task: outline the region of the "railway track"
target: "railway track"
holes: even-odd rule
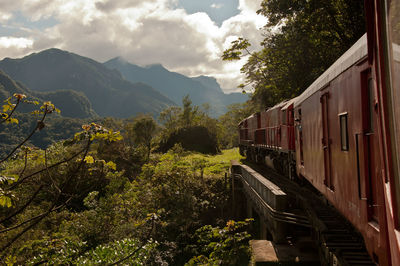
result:
[[[281,188],[286,193],[297,201],[305,211],[311,224],[313,237],[316,242],[320,250],[321,262],[324,265],[340,265],[345,266],[349,265],[360,266],[376,265],[371,258],[366,250],[363,238],[346,219],[339,214],[312,186],[307,184],[302,186],[292,181],[269,168],[251,163],[248,163],[248,165]]]

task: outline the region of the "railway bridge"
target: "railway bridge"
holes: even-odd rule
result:
[[[316,263],[319,259],[322,265],[375,265],[368,254],[361,236],[354,228],[323,199],[309,190],[294,183],[272,171],[264,169],[255,170],[249,166],[240,164],[235,161],[231,161],[231,177],[232,207],[234,219],[255,218],[254,232],[257,232],[256,238],[270,240],[274,247],[274,251],[277,255],[278,260],[297,260]]]

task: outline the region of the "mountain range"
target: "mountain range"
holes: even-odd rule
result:
[[[249,97],[240,93],[225,94],[214,77],[202,76],[191,78],[175,72],[171,72],[159,64],[151,65],[146,67],[142,67],[130,63],[119,57],[117,57],[104,63],[104,65],[112,69],[118,70],[122,74],[124,78],[132,82],[142,82],[151,86],[159,91],[168,97],[176,103],[179,104],[185,95],[189,95],[192,101],[196,105],[200,105],[204,103],[209,103],[211,108],[211,112],[218,115],[225,113],[227,105],[238,102],[244,102]]]
[[[237,102],[244,102],[248,97],[239,93],[233,94],[224,94],[219,85],[214,78],[203,76],[192,78],[169,71],[161,65],[154,65],[147,67],[141,67],[130,63],[120,58],[115,58],[103,64],[89,58],[58,49],[53,48],[17,59],[6,58],[0,61],[0,81],[4,90],[0,90],[0,96],[5,97],[10,94],[13,87],[4,84],[14,84],[15,89],[21,90],[26,94],[40,99],[51,100],[62,112],[63,116],[83,118],[101,116],[108,116],[124,118],[133,116],[139,113],[150,113],[155,116],[161,111],[169,106],[180,104],[183,96],[189,95],[194,104],[199,105],[206,102],[210,104],[212,115],[217,116],[224,113],[227,105]]]
[[[16,93],[25,94],[29,100],[35,100],[40,102],[49,101],[55,104],[56,107],[62,110],[62,115],[66,117],[81,118],[93,118],[98,116],[91,106],[91,104],[87,97],[81,92],[70,90],[62,90],[45,92],[33,91],[28,88],[19,82],[12,79],[5,73],[0,70],[0,101],[4,100]],[[35,107],[31,105],[21,105],[19,108],[20,111],[25,112],[31,111],[35,109]]]

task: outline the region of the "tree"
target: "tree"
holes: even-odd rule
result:
[[[180,127],[180,123],[179,119],[181,116],[182,112],[182,108],[177,106],[170,106],[161,112],[159,118],[160,122],[164,125],[165,130],[168,134],[176,130]]]
[[[285,99],[291,98],[299,94],[303,91],[345,51],[364,34],[365,30],[363,10],[363,1],[353,0],[341,1],[331,0],[264,0],[258,13],[267,17],[269,22],[264,29],[264,39],[262,43],[263,49],[257,52],[251,52],[249,48],[250,44],[246,39],[240,38],[232,43],[231,48],[226,50],[222,56],[223,60],[236,60],[248,55],[251,56],[241,70],[246,76],[247,85],[251,85],[255,89],[251,99],[260,109],[271,106]]]
[[[192,126],[195,118],[198,112],[198,106],[192,106],[192,102],[190,99],[189,95],[187,95],[183,97],[182,102],[183,108],[181,116],[181,119],[183,127],[188,127]]]
[[[40,117],[35,126],[25,139],[13,148],[5,157],[0,160],[1,167],[0,186],[0,234],[3,240],[0,247],[0,260],[4,261],[10,248],[37,225],[54,213],[67,206],[73,207],[73,201],[82,196],[88,183],[86,164],[94,164],[95,160],[88,153],[93,142],[100,139],[112,142],[120,139],[119,133],[107,130],[101,126],[94,123],[82,126],[83,131],[74,135],[74,139],[65,142],[58,150],[58,154],[51,149],[41,150],[24,146],[36,132],[40,131],[46,126],[45,120],[48,115],[60,111],[50,102],[44,102],[38,110],[34,110],[33,114]],[[18,106],[23,103],[38,104],[40,103],[24,100],[26,96],[22,94],[16,94],[7,99],[2,109],[0,123],[19,123],[17,119],[13,117]],[[112,163],[100,162],[102,168],[106,166],[114,168]],[[38,208],[38,202],[44,204]],[[100,185],[98,178],[95,183]]]
[[[255,108],[253,104],[247,103],[239,103],[233,104],[228,106],[228,111],[223,115],[218,118],[218,124],[220,129],[218,138],[220,139],[222,146],[226,148],[237,147],[239,143],[238,142],[239,137],[238,134],[238,126],[239,122],[250,115],[255,112]]]
[[[141,145],[146,148],[147,154],[147,160],[148,160],[150,156],[152,140],[156,133],[157,125],[155,121],[151,116],[147,115],[143,115],[136,118],[133,123],[132,127],[133,135],[133,140],[137,145]]]

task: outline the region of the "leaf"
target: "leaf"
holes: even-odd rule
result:
[[[115,170],[116,170],[116,164],[112,161],[110,161],[106,163],[106,167],[107,166],[112,169]]]
[[[19,123],[18,119],[14,118],[10,117],[12,118],[8,118],[6,122],[6,124],[12,124],[13,123],[18,124]]]
[[[85,157],[84,160],[85,162],[89,164],[93,164],[95,160],[94,159],[92,156],[89,155]]]
[[[5,262],[7,266],[11,266],[15,264],[16,264],[17,260],[18,259],[14,256],[10,255],[7,257],[6,258]]]
[[[3,108],[3,112],[6,112],[12,109],[10,105],[6,104],[8,105],[4,105],[2,106]]]
[[[10,208],[12,206],[12,202],[10,197],[4,195],[0,195],[0,206]]]

